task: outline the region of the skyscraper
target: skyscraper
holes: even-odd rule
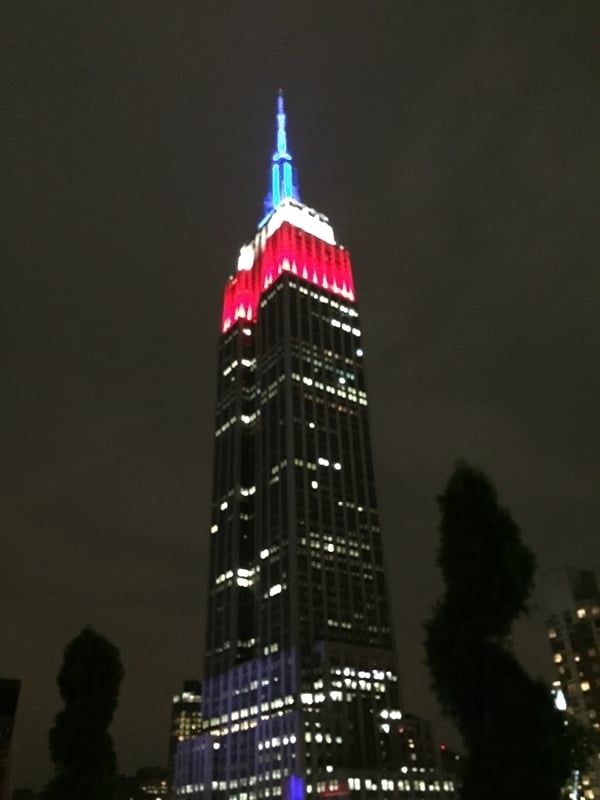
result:
[[[549,641],[556,674],[554,689],[558,693],[568,715],[575,717],[582,725],[589,726],[600,732],[600,584],[595,571],[563,567],[551,571],[544,576],[544,587],[549,614],[547,624]],[[591,765],[590,774],[583,777],[583,798],[600,798],[600,752]]]
[[[326,217],[301,203],[287,136],[284,100],[278,95],[276,139],[263,218],[253,239],[241,248],[237,269],[225,286],[219,350],[207,632],[203,684],[203,735],[178,747],[177,782],[181,796],[247,799],[284,796],[296,800],[306,795],[377,797],[410,797],[413,790],[450,790],[450,785],[434,787],[432,776],[403,765],[397,664],[390,620],[372,459],[362,337],[350,258]]]

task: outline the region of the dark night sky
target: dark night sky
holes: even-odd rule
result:
[[[183,678],[198,675],[201,666],[218,323],[223,283],[260,217],[273,138],[275,90],[285,87],[291,140],[304,201],[327,214],[352,254],[364,329],[378,482],[406,708],[439,719],[423,666],[421,627],[441,586],[435,567],[437,513],[434,501],[457,458],[463,456],[486,468],[545,569],[565,562],[582,565],[598,563],[598,369],[600,121],[598,97],[600,5],[591,2],[264,2],[29,2],[4,0],[0,11],[2,96],[2,434],[0,674],[24,680],[17,729],[16,786],[41,784],[49,774],[45,734],[60,704],[54,682],[65,643],[89,621],[119,646],[127,672],[114,731],[121,769],[166,761],[170,698]],[[548,671],[540,611],[517,631],[516,649],[534,672]]]

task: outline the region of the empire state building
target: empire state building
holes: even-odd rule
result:
[[[288,148],[284,102],[281,92],[277,104],[276,139],[263,218],[254,237],[241,248],[236,271],[225,284],[219,347],[207,618],[202,700],[203,734],[179,745],[176,772],[177,797],[240,800],[284,797],[295,800],[308,796],[421,797],[429,779],[402,766],[401,716],[396,657],[391,627],[372,458],[361,326],[350,259],[326,217],[301,202],[292,158]],[[437,786],[436,797],[445,797],[449,785]]]

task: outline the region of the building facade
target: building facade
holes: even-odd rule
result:
[[[600,586],[598,572],[564,567],[553,570],[544,576],[544,587],[548,612],[547,629],[556,676],[553,686],[560,705],[583,725],[591,727],[600,733]],[[585,798],[600,798],[600,752],[589,774],[581,777],[581,796]]]
[[[171,708],[171,718],[168,753],[168,762],[167,773],[170,792],[170,796],[174,796],[172,789],[173,785],[175,761],[178,744],[201,734],[201,693],[202,689],[201,682],[194,679],[188,679],[183,682],[182,690],[173,696]]]
[[[180,796],[240,800],[283,797],[298,800],[304,796],[405,797],[452,794],[452,785],[428,767],[405,763],[397,664],[390,619],[372,458],[361,326],[349,253],[338,241],[327,218],[301,203],[288,143],[282,95],[278,97],[276,142],[263,218],[253,239],[241,249],[237,269],[225,286],[219,351],[207,630],[202,700],[203,735],[178,747],[176,782]]]

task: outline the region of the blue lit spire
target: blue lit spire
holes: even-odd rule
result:
[[[264,202],[264,212],[266,216],[278,206],[283,199],[290,198],[300,201],[295,170],[292,163],[292,157],[287,148],[286,116],[283,93],[280,88],[277,100],[277,116],[276,149],[272,157],[272,161],[270,181],[270,190]]]

